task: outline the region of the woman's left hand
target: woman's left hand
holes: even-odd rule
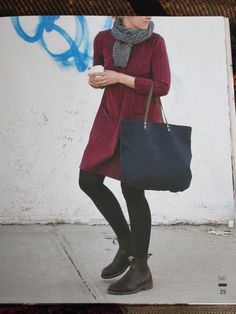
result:
[[[93,79],[94,82],[96,82],[96,85],[101,88],[110,85],[115,84],[120,82],[120,77],[121,73],[114,71],[110,70],[106,70],[103,72],[89,74]]]

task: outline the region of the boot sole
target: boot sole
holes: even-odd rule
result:
[[[143,285],[136,289],[131,291],[114,291],[110,289],[106,290],[111,294],[118,295],[122,295],[133,294],[143,290],[149,290],[153,288],[153,282],[150,282]]]
[[[128,265],[119,272],[115,274],[108,276],[101,275],[102,278],[105,279],[109,279],[114,278],[124,273],[130,265]]]

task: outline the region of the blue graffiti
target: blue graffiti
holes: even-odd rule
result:
[[[26,33],[22,27],[18,16],[15,17],[12,17],[12,22],[15,29],[17,33],[21,38],[30,43],[39,42],[41,46],[46,50],[49,55],[63,67],[70,67],[76,66],[77,70],[81,72],[87,71],[86,70],[93,57],[91,54],[92,47],[87,20],[84,16],[74,16],[76,24],[76,33],[74,39],[61,27],[55,23],[61,16],[39,16],[39,22],[35,30],[35,34],[31,36]],[[62,53],[56,54],[50,51],[44,38],[44,32],[51,32],[55,31],[58,33],[66,40],[69,45],[69,49]],[[107,29],[111,28],[112,22],[111,17],[107,17],[104,24],[103,29]]]
[[[106,30],[111,28],[112,26],[112,18],[111,17],[107,17],[105,21],[103,29]]]

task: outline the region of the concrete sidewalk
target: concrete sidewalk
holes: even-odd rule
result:
[[[0,303],[104,303],[141,304],[210,303],[236,303],[236,274],[235,270],[236,258],[236,231],[225,226],[212,226],[208,225],[194,226],[153,226],[149,252],[153,254],[148,261],[153,275],[154,285],[153,290],[143,291],[136,294],[123,296],[111,295],[107,293],[108,285],[121,277],[106,280],[102,279],[100,275],[102,268],[112,261],[118,247],[110,226],[95,226],[72,224],[53,224],[51,225],[0,225]],[[228,285],[220,287],[223,282]]]

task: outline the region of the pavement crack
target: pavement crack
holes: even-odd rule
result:
[[[97,287],[90,287],[93,285],[88,278],[83,278],[85,277],[79,269],[81,267],[76,264],[73,259],[71,255],[72,255],[68,250],[66,246],[67,241],[66,240],[64,236],[58,233],[58,231],[55,225],[53,224],[52,223],[53,228],[52,229],[51,228],[52,232],[57,239],[59,244],[63,250],[69,260],[73,266],[78,275],[85,285],[92,297],[98,302],[104,302],[104,298],[99,294],[96,288]],[[90,283],[90,284],[88,283],[89,281]]]

